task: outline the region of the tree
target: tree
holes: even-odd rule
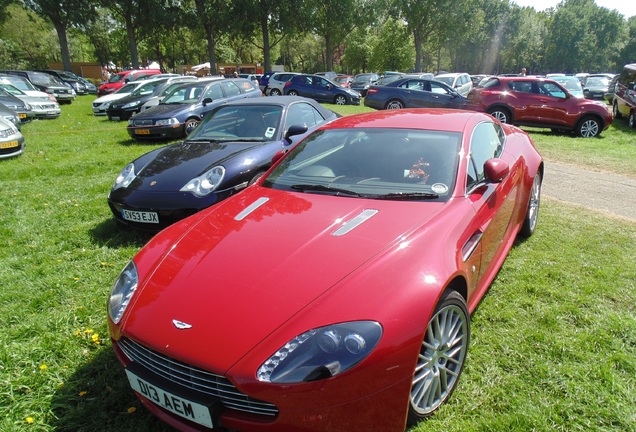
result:
[[[375,40],[370,60],[372,70],[381,71],[407,71],[412,67],[414,59],[413,51],[413,47],[408,36],[408,32],[403,22],[390,19],[383,24],[379,36]]]
[[[218,39],[223,35],[230,31],[235,20],[231,13],[230,0],[194,0],[195,2],[197,16],[205,32],[207,44],[207,53],[211,71],[216,71],[216,59],[215,50]]]
[[[94,12],[95,7],[95,3],[87,0],[22,0],[24,5],[39,15],[50,20],[55,28],[58,37],[63,65],[64,69],[70,71],[71,67],[70,53],[67,33],[69,28],[74,25],[85,25]]]

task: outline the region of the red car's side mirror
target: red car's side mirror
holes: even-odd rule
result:
[[[484,167],[484,171],[486,179],[493,182],[501,182],[509,174],[510,170],[508,163],[498,158],[493,158],[485,162]]]

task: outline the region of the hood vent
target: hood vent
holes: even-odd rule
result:
[[[339,228],[332,233],[333,236],[341,236],[346,234],[366,221],[375,215],[379,211],[375,209],[366,209],[352,219],[346,222]]]

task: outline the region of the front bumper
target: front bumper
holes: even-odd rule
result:
[[[150,139],[178,139],[185,136],[185,125],[182,123],[172,125],[165,125],[156,126],[158,125],[144,126],[128,126],[127,129],[128,133],[132,138],[141,140]]]

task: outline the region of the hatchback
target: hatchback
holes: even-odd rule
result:
[[[636,63],[625,65],[625,66],[616,83],[613,104],[613,109],[614,117],[617,118],[627,117],[629,126],[632,128],[636,128]]]
[[[361,95],[357,91],[347,88],[342,87],[335,83],[323,77],[316,75],[301,74],[295,76],[285,84],[284,93],[285,95],[309,97],[319,102],[335,103],[333,104],[344,105],[348,104],[355,105],[359,105],[361,100]]]
[[[299,75],[299,73],[293,72],[278,72],[270,76],[264,91],[264,94],[268,96],[278,96],[283,94],[284,87],[287,82],[292,79],[295,75]]]

